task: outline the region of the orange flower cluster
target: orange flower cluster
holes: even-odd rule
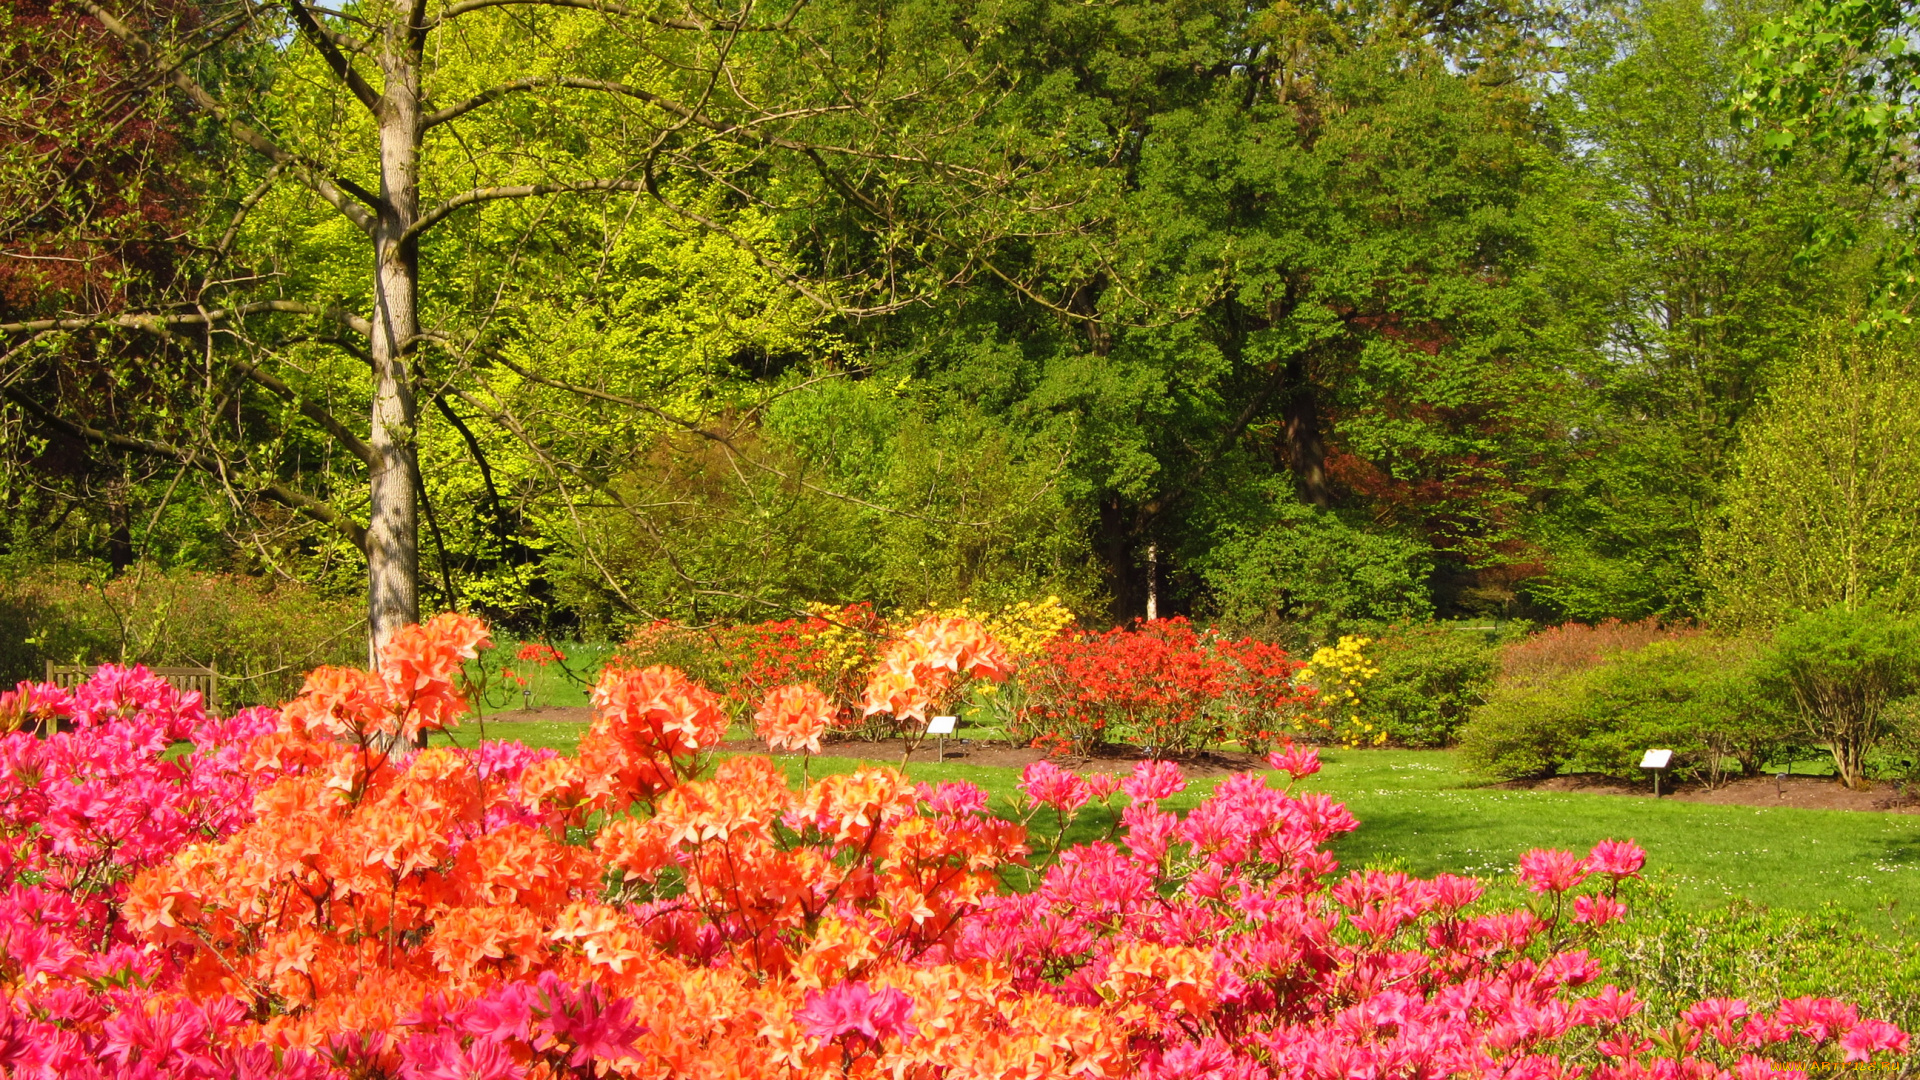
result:
[[[315,696],[276,734],[256,742],[257,765],[285,772],[259,794],[254,821],[222,842],[196,844],[133,882],[124,915],[134,930],[180,959],[179,1002],[234,995],[261,1017],[256,1037],[279,1052],[358,1053],[368,1074],[394,1075],[440,1014],[434,1001],[480,999],[506,985],[556,977],[629,1003],[640,1034],[616,1069],[622,1076],[771,1076],[852,1071],[914,1075],[976,1059],[986,1074],[1121,1076],[1126,1058],[1123,1031],[1099,1010],[1037,1004],[990,962],[927,963],[951,949],[964,919],[997,887],[996,867],[1025,856],[1025,829],[969,806],[922,812],[927,793],[884,767],[828,778],[797,794],[767,758],[727,758],[709,780],[687,780],[690,759],[719,740],[726,723],[715,698],[671,668],[608,671],[593,695],[598,716],[578,758],[533,761],[511,783],[483,774],[468,751],[428,749],[397,765],[324,735],[368,730],[321,720],[373,709],[344,695]],[[913,1024],[870,1046],[823,1034],[805,1005],[853,980],[864,994],[896,994]],[[382,681],[319,680],[317,686],[355,685],[372,702]],[[604,819],[590,846],[568,839]],[[789,695],[819,715],[816,691]],[[651,802],[651,814],[624,813],[635,797]],[[422,684],[418,698],[445,694],[445,687]]]
[[[825,694],[810,682],[778,687],[768,692],[755,714],[756,731],[773,750],[805,751],[812,754],[821,753],[820,741],[834,718],[836,710]]]
[[[697,755],[723,741],[729,720],[720,698],[672,667],[656,666],[636,670],[608,667],[590,695],[596,717],[579,746],[580,771],[594,783],[593,794],[612,799],[618,806],[662,792],[697,769]]]
[[[440,730],[454,723],[470,709],[458,679],[464,664],[492,645],[486,625],[476,617],[446,612],[421,625],[409,625],[396,632],[381,650],[381,667],[377,672],[337,667],[320,667],[309,674],[300,696],[283,708],[282,717],[296,732],[312,732],[350,740],[362,747],[411,741],[421,730]]]
[[[864,714],[869,715],[885,712],[900,720],[912,719],[925,723],[927,710],[950,688],[953,678],[963,674],[1000,681],[1012,672],[1012,664],[999,643],[978,623],[972,619],[931,617],[921,621],[885,649],[865,691]]]

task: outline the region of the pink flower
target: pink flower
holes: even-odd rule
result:
[[[1135,803],[1122,812],[1122,822],[1127,830],[1125,841],[1130,852],[1137,858],[1150,864],[1160,864],[1179,833],[1180,820],[1176,815],[1159,810],[1148,803]]]
[[[1585,861],[1585,867],[1588,872],[1608,875],[1617,881],[1632,876],[1636,876],[1645,863],[1646,853],[1633,840],[1625,841],[1604,840],[1594,846]]]
[[[1580,896],[1575,899],[1573,922],[1592,925],[1596,927],[1603,926],[1618,920],[1624,916],[1626,909],[1624,904],[1612,898],[1603,896]]]
[[[1050,762],[1042,760],[1031,763],[1023,771],[1019,786],[1029,797],[1034,806],[1045,805],[1067,812],[1076,811],[1092,798],[1092,789],[1085,779]]]
[[[865,982],[842,982],[823,992],[814,990],[808,992],[801,1007],[793,1014],[805,1033],[821,1043],[829,1042],[851,1034],[858,1034],[877,1045],[883,1036],[910,1037],[919,1030],[909,1020],[914,1008],[913,1000],[901,990],[889,987],[875,994]]]
[[[1858,1013],[1854,1007],[1828,998],[1817,998],[1809,996],[1782,1001],[1774,1019],[1783,1026],[1797,1031],[1817,1043],[1824,1042],[1835,1035],[1850,1030],[1858,1021]]]
[[[1910,1037],[1891,1023],[1875,1019],[1860,1020],[1839,1040],[1844,1051],[1844,1060],[1850,1062],[1869,1061],[1875,1051],[1906,1052]]]
[[[972,783],[961,781],[947,781],[936,785],[922,784],[916,786],[915,792],[918,799],[928,804],[928,808],[937,816],[962,816],[987,813],[989,795],[985,790]]]
[[[1437,908],[1450,912],[1457,911],[1477,901],[1485,890],[1477,879],[1448,874],[1441,874],[1434,878],[1430,887],[1430,894]]]
[[[1085,777],[1093,798],[1097,799],[1104,803],[1108,801],[1115,792],[1119,790],[1122,782],[1118,775],[1110,773],[1094,773]]]
[[[1135,763],[1131,776],[1122,781],[1121,789],[1136,802],[1157,801],[1184,790],[1186,783],[1177,764],[1162,760],[1143,760]]]
[[[1268,763],[1274,770],[1287,773],[1295,780],[1303,779],[1320,771],[1321,765],[1315,748],[1295,746],[1289,738],[1281,750],[1268,754]]]
[[[1535,893],[1564,892],[1580,884],[1589,873],[1585,863],[1571,852],[1552,849],[1534,849],[1521,857],[1519,865],[1519,879]]]
[[[1739,1040],[1733,1026],[1735,1022],[1745,1020],[1751,1013],[1748,1003],[1743,999],[1713,998],[1698,1003],[1688,1008],[1681,1016],[1686,1023],[1710,1033],[1722,1046],[1733,1046]]]
[[[1579,1002],[1577,1008],[1578,1021],[1584,1024],[1615,1025],[1623,1022],[1642,1010],[1645,1005],[1636,998],[1632,990],[1623,991],[1608,983],[1596,994]]]

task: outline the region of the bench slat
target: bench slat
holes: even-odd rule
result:
[[[218,670],[210,667],[149,667],[149,672],[164,679],[181,692],[199,691],[205,706],[210,712],[218,707]],[[94,665],[60,665],[48,660],[46,664],[46,681],[67,690],[89,679],[98,668]]]

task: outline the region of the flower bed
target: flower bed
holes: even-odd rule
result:
[[[1649,1019],[1631,988],[1600,987],[1583,937],[1621,915],[1619,888],[1644,858],[1630,842],[1527,856],[1520,872],[1538,902],[1512,911],[1490,907],[1474,879],[1338,872],[1325,842],[1357,825],[1338,803],[1237,774],[1184,817],[1163,808],[1182,781],[1166,762],[1142,761],[1128,778],[1080,777],[1043,761],[1028,771],[1029,822],[1002,819],[972,784],[917,785],[884,767],[823,779],[796,793],[764,757],[702,761],[727,729],[725,701],[670,667],[609,669],[593,693],[597,716],[575,759],[494,742],[475,750],[404,750],[412,734],[456,722],[466,703],[457,673],[488,640],[474,620],[447,615],[395,637],[379,673],[322,668],[293,703],[217,721],[142,672],[108,669],[72,697],[27,694],[40,726],[58,719],[72,731],[0,738],[0,828],[8,839],[0,906],[0,1068],[15,1076],[453,1078],[734,1076],[1425,1077],[1761,1078],[1792,1074],[1774,1061],[1863,1060],[1906,1049],[1905,1034],[1829,999],[1701,1002],[1677,1018]],[[950,625],[906,639],[869,682],[909,706],[942,679],[994,671],[997,645],[975,626]],[[1058,836],[1087,804],[1128,799],[1114,837],[1055,850]],[[799,692],[763,704],[788,734],[822,716],[819,700]],[[1296,781],[1319,767],[1313,751],[1287,746],[1270,763]]]

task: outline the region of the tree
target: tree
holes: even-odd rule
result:
[[[1920,470],[1920,374],[1905,344],[1852,337],[1846,328],[1833,328],[1815,342],[1746,425],[1723,502],[1703,539],[1700,572],[1712,590],[1716,616],[1732,624],[1774,625],[1793,612],[1881,605],[1898,612],[1920,610]]]
[[[1540,14],[1526,4],[1477,3],[1438,9],[1392,4],[1235,5],[1143,1],[1116,5],[1035,4],[1029,30],[997,48],[1022,79],[1018,101],[1035,112],[1067,107],[1089,127],[1087,171],[1120,187],[1098,246],[1082,233],[1037,246],[1034,264],[1070,303],[1063,314],[992,278],[954,285],[936,302],[848,332],[881,371],[933,396],[964,397],[1022,435],[1073,447],[1066,487],[1081,511],[1118,618],[1141,615],[1151,594],[1167,612],[1207,605],[1206,556],[1225,535],[1292,517],[1271,501],[1347,510],[1371,532],[1414,537],[1465,577],[1507,559],[1535,469],[1541,390],[1561,381],[1547,351],[1530,347],[1539,312],[1525,279],[1531,244],[1524,207],[1533,170],[1532,76]]]
[[[1739,104],[1764,126],[1767,146],[1788,161],[1811,150],[1836,149],[1855,175],[1890,193],[1905,209],[1902,227],[1884,243],[1876,299],[1877,314],[1908,323],[1920,294],[1920,257],[1912,199],[1915,193],[1912,148],[1920,129],[1920,52],[1913,44],[1920,27],[1920,6],[1898,0],[1799,0],[1757,31],[1745,73]],[[1829,226],[1813,236],[1814,244],[1847,236],[1845,226]]]
[[[1691,616],[1702,610],[1703,587],[1694,571],[1701,525],[1716,504],[1747,412],[1764,397],[1772,375],[1789,363],[1802,337],[1858,297],[1860,271],[1844,244],[1804,259],[1807,234],[1822,225],[1867,232],[1880,203],[1871,189],[1850,182],[1832,153],[1810,153],[1784,167],[1766,149],[1761,135],[1733,115],[1746,43],[1774,6],[1769,3],[1706,4],[1698,0],[1647,0],[1625,5],[1591,4],[1574,26],[1564,82],[1546,104],[1562,163],[1541,209],[1553,226],[1543,231],[1542,272],[1566,304],[1556,329],[1578,343],[1567,355],[1581,373],[1562,414],[1573,453],[1530,530],[1546,553],[1546,574],[1527,585],[1530,597],[1565,615],[1583,619]]]
[[[490,205],[547,197],[642,196],[739,245],[765,271],[828,310],[881,311],[913,300],[945,274],[992,271],[993,237],[1022,233],[1030,200],[1053,197],[1044,153],[974,140],[970,127],[993,94],[968,57],[969,12],[954,21],[912,5],[796,2],[712,11],[697,6],[565,0],[373,0],[333,10],[301,0],[211,0],[190,20],[137,20],[109,3],[78,2],[150,77],[215,125],[253,164],[253,189],[228,201],[235,235],[255,210],[298,190],[336,215],[327,227],[352,238],[365,274],[364,305],[336,305],[331,292],[288,293],[293,284],[319,284],[310,267],[256,267],[249,287],[204,279],[179,308],[19,320],[0,327],[15,339],[106,326],[191,333],[230,346],[261,341],[261,324],[283,327],[265,354],[229,347],[219,359],[299,413],[307,427],[367,472],[368,525],[279,478],[257,489],[330,526],[365,552],[372,647],[419,614],[420,388],[514,433],[538,457],[537,436],[473,380],[505,370],[526,384],[628,410],[642,423],[705,430],[645,399],[541,373],[500,349],[493,311],[469,281],[442,280],[449,262],[473,242],[458,226]],[[795,258],[732,227],[731,212],[748,203],[787,212],[826,201],[841,209],[843,245]],[[365,429],[341,419],[311,381],[284,367],[288,349],[322,342],[363,363],[370,376]],[[38,418],[81,439],[210,470],[221,466],[200,448],[77,424],[41,406]],[[959,201],[974,209],[960,231],[938,209]],[[577,484],[605,485],[605,470],[574,465]],[[254,63],[252,82],[230,71],[244,58]],[[439,305],[438,318],[422,323],[422,303]]]
[[[1865,786],[1864,757],[1885,733],[1885,709],[1888,703],[1920,689],[1920,623],[1910,616],[1896,615],[1878,604],[1836,604],[1817,611],[1797,613],[1777,632],[1766,667],[1772,682],[1787,689],[1809,734],[1828,745],[1842,782],[1851,789]]]

